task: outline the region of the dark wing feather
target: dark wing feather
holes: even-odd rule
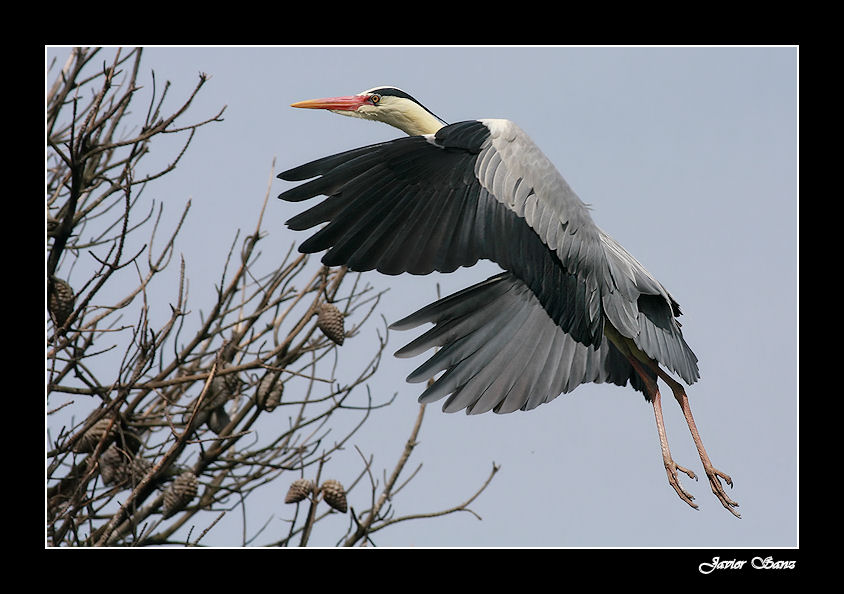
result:
[[[328,157],[278,175],[284,179],[299,179],[310,173],[322,176],[281,194],[280,199],[297,201],[325,193],[327,199],[288,221],[289,227],[300,230],[328,223],[300,246],[301,252],[312,253],[327,250],[322,262],[329,266],[345,265],[355,271],[378,270],[384,274],[450,272],[461,266],[471,266],[481,258],[493,260],[525,281],[554,320],[577,340],[587,344],[599,344],[603,338],[601,308],[584,306],[597,285],[589,266],[582,266],[579,272],[572,271],[509,204],[516,200],[534,195],[529,181],[520,177],[509,195],[508,166],[491,148],[490,130],[485,122],[471,121],[445,126],[434,136],[401,138]],[[579,221],[580,235],[596,231],[587,216],[580,211],[568,218]],[[499,188],[499,196],[483,185],[483,175],[490,178],[489,186]],[[571,201],[568,208],[586,210],[582,203]],[[572,237],[575,231],[573,224],[565,231]],[[484,164],[476,163],[481,153],[485,155]],[[580,246],[581,240],[567,241]]]

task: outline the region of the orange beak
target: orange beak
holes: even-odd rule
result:
[[[345,111],[355,111],[369,100],[367,95],[353,95],[351,96],[336,97],[307,100],[291,104],[291,107],[313,109],[321,109]]]

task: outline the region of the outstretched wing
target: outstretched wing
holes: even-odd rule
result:
[[[356,271],[376,269],[384,274],[448,272],[484,259],[493,260],[525,282],[554,321],[575,339],[587,345],[600,343],[603,337],[600,277],[603,255],[597,228],[584,205],[538,148],[513,123],[502,120],[466,121],[444,127],[434,135],[409,137],[356,149],[309,163],[278,175],[290,182],[320,176],[278,196],[286,201],[299,201],[323,194],[329,198],[287,221],[289,228],[303,230],[327,223],[298,248],[307,254],[328,250],[322,260],[327,266],[345,265]]]
[[[442,299],[391,325],[392,329],[407,330],[428,323],[435,323],[432,328],[395,353],[399,357],[412,357],[434,347],[442,347],[407,378],[409,382],[423,382],[441,371],[446,371],[423,392],[419,399],[423,403],[433,402],[450,394],[442,407],[445,412],[464,410],[471,415],[493,410],[498,413],[532,409],[576,388],[579,384],[608,382],[623,386],[629,381],[635,389],[644,392],[641,380],[625,357],[607,340],[596,346],[586,346],[574,340],[552,321],[528,287],[508,271]]]
[[[579,351],[574,360],[596,366],[593,373],[573,373],[555,380],[547,374],[536,376],[529,389],[542,391],[531,397],[519,396],[483,399],[477,391],[480,378],[456,388],[453,376],[477,365],[454,365],[427,394],[445,395],[447,386],[456,389],[446,407],[508,410],[533,406],[586,381],[626,382],[630,374],[606,366],[622,355],[603,341],[603,324],[607,321],[650,356],[666,365],[690,383],[698,379],[697,360],[685,342],[675,318],[680,309],[664,288],[622,247],[593,223],[589,211],[538,147],[512,121],[479,119],[445,126],[434,135],[414,136],[354,149],[308,163],[278,175],[284,180],[297,181],[315,178],[279,195],[283,200],[300,201],[324,194],[328,198],[289,220],[287,226],[298,231],[324,225],[298,248],[307,254],[326,250],[322,262],[330,266],[345,265],[356,271],[377,270],[386,274],[448,272],[486,258],[496,262],[530,293],[553,324],[546,328],[538,310],[510,298],[509,305],[526,316],[518,326],[516,319],[497,329],[502,338],[517,341],[528,337],[532,349],[540,331],[556,348],[563,344],[552,328],[557,326],[567,341],[595,349],[589,356]],[[453,341],[490,335],[491,328],[460,326],[468,335],[447,334]],[[525,354],[500,340],[492,341],[483,353]],[[526,380],[509,386],[507,393],[527,394]],[[474,361],[492,363],[493,359],[477,354]],[[513,369],[520,357],[505,358]],[[434,364],[419,368],[434,375]],[[499,308],[495,320],[507,321]],[[505,385],[507,378],[503,376],[496,386]],[[501,366],[486,373],[500,373]],[[438,324],[450,324],[445,317]]]

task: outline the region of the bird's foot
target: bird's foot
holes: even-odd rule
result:
[[[696,481],[697,477],[693,471],[677,464],[670,458],[665,458],[664,463],[669,483],[682,500],[697,510],[699,506],[693,502],[694,496],[681,487],[679,480],[678,471],[682,472]]]
[[[731,478],[726,474],[715,468],[710,464],[705,464],[704,468],[713,492],[725,508],[738,518],[742,517],[734,508],[740,505],[728,497],[721,481],[722,478],[732,489],[733,484]]]

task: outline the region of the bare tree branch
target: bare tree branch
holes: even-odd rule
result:
[[[347,511],[347,497],[369,485],[370,508],[356,524],[353,507],[345,543],[367,542],[371,533],[416,515],[393,518],[387,504],[402,487],[397,482],[412,452],[422,420],[423,407],[391,477],[381,489],[373,479],[373,456],[343,481],[320,479],[333,470],[334,460],[396,395],[374,398],[369,385],[380,364],[388,336],[386,323],[375,339],[359,336],[383,297],[357,273],[312,264],[291,245],[286,254],[264,265],[257,245],[269,235],[263,225],[276,163],[273,158],[265,196],[255,198],[257,222],[248,236],[233,228],[230,253],[219,265],[218,285],[200,288],[212,301],[201,310],[191,303],[185,258],[176,258],[178,240],[194,207],[188,199],[175,212],[147,199],[145,188],[164,183],[204,127],[221,123],[225,106],[210,116],[187,120],[195,99],[211,78],[202,73],[190,92],[171,106],[178,89],[142,69],[142,49],[73,48],[49,87],[46,99],[46,278],[48,313],[46,340],[46,463],[46,539],[49,546],[202,546],[232,511],[241,513],[244,529],[236,540],[245,547],[276,528],[271,519],[281,515],[285,534],[271,545],[308,544],[315,539],[323,519]],[[256,534],[246,533],[250,497],[266,488],[281,493],[295,478],[314,477],[306,514],[298,513],[299,504],[264,511]],[[175,155],[160,168],[149,169],[144,158],[164,134],[181,137]],[[344,361],[351,342],[357,353],[370,353],[356,369]],[[332,311],[334,330],[321,325],[319,312]],[[477,494],[463,504],[433,515],[466,510]]]

